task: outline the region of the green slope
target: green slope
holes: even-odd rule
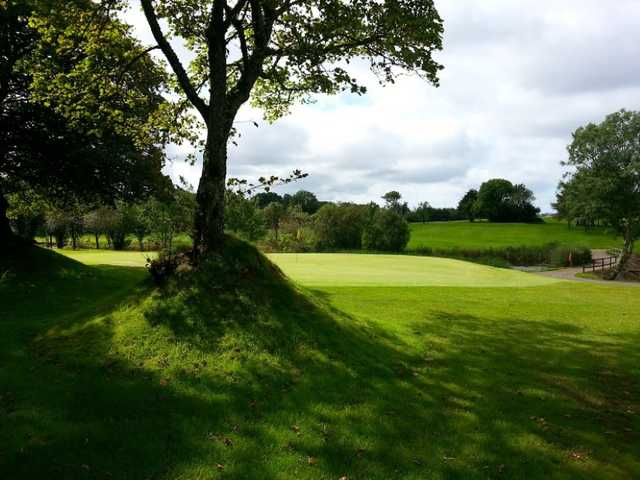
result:
[[[600,248],[619,247],[622,241],[598,228],[586,233],[583,229],[574,227],[570,229],[563,223],[549,221],[541,224],[505,224],[482,222],[462,222],[437,222],[422,224],[417,223],[411,224],[411,236],[407,249],[413,249],[423,247],[429,247],[435,249],[468,248],[478,249],[491,247],[496,248],[515,246],[540,246],[553,242],[563,245],[577,247]]]

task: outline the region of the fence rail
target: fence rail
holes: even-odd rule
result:
[[[616,265],[618,260],[618,256],[611,256],[607,257],[599,258],[592,260],[591,264],[584,265],[582,266],[583,273],[589,271],[604,270],[607,268],[611,268]]]

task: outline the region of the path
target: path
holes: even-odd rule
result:
[[[629,286],[640,287],[640,282],[626,281],[614,281],[585,278],[576,277],[576,274],[582,273],[582,267],[571,267],[567,268],[563,268],[555,270],[536,272],[535,273],[543,276],[567,280],[586,283],[603,284],[601,285]],[[594,249],[592,252],[592,258],[594,259],[604,258],[609,256],[606,250],[598,249]]]

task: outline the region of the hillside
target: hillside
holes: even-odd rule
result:
[[[544,223],[538,224],[511,224],[461,221],[451,222],[415,223],[411,224],[411,237],[407,248],[410,250],[425,247],[436,249],[469,248],[477,249],[486,248],[497,248],[513,246],[540,246],[553,242],[572,247],[607,248],[620,246],[621,241],[601,229],[595,229],[588,231],[578,227],[567,228],[567,224],[548,220]]]

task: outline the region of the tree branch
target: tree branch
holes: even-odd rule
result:
[[[170,44],[162,32],[158,19],[153,7],[151,0],[140,0],[146,18],[155,39],[170,65],[187,97],[200,114],[207,125],[209,123],[208,112],[209,108],[206,102],[199,96],[188,75]]]

